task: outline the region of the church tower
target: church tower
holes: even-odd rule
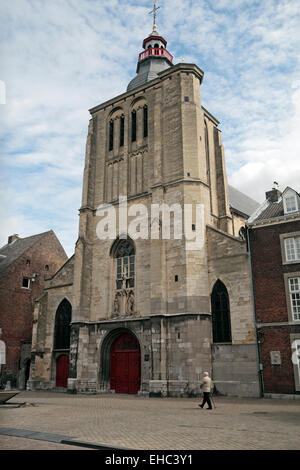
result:
[[[183,62],[175,65],[166,40],[156,29],[156,2],[154,2],[154,21],[152,33],[143,40],[143,50],[139,53],[136,76],[130,81],[126,92],[92,109],[87,141],[79,231],[75,254],[71,260],[73,276],[68,298],[72,305],[71,337],[69,355],[68,387],[70,391],[87,391],[148,394],[152,396],[196,396],[200,394],[199,382],[204,371],[214,372],[222,390],[230,394],[231,377],[223,374],[224,352],[230,357],[239,356],[237,349],[232,354],[232,344],[242,345],[251,370],[248,375],[256,376],[255,340],[252,319],[251,283],[245,242],[234,236],[234,227],[244,224],[245,215],[232,213],[229,201],[224,154],[218,122],[202,105],[200,87],[205,73],[196,65]],[[59,286],[52,280],[50,295],[55,307],[59,298]],[[104,227],[103,219],[109,227],[105,237],[99,227]],[[55,311],[47,313],[55,319]]]

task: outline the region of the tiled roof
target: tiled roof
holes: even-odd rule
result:
[[[279,202],[274,202],[269,204],[269,206],[256,217],[255,222],[261,220],[270,219],[275,217],[279,217],[284,215],[284,211],[283,204],[282,200]]]
[[[255,212],[258,208],[260,204],[256,201],[246,195],[235,188],[229,185],[228,187],[229,195],[229,200],[231,208],[236,210],[246,215],[247,216],[249,216]]]
[[[7,244],[0,249],[0,273],[1,273],[21,256],[38,241],[43,238],[46,234],[52,232],[50,231],[32,236],[25,238],[20,238],[10,244]]]

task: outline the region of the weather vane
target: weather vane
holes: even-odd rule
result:
[[[153,2],[154,6],[152,11],[150,12],[149,13],[149,14],[153,14],[153,30],[156,30],[156,21],[157,11],[160,7],[158,6],[157,8],[156,4],[156,0],[153,0]]]

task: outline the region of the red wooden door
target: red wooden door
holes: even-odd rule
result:
[[[56,376],[56,386],[59,387],[67,387],[67,381],[69,374],[69,359],[68,355],[62,355],[57,359]]]
[[[111,364],[110,387],[113,390],[117,393],[132,394],[137,394],[140,388],[141,378],[141,359],[140,348],[137,339],[132,335],[126,333],[117,338],[112,346],[111,355]]]

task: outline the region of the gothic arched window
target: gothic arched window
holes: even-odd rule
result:
[[[135,249],[133,243],[130,239],[125,239],[123,240],[119,240],[116,248],[114,256],[117,260],[117,270],[116,285],[116,289],[119,290],[123,288],[134,288],[135,280]]]
[[[70,303],[65,299],[64,299],[59,306],[56,313],[55,325],[54,342],[54,349],[61,350],[65,350],[70,348],[70,331],[71,327],[70,325],[72,318],[72,308]]]
[[[207,174],[208,182],[210,185],[210,164],[209,147],[209,142],[208,131],[208,127],[206,121],[204,121],[205,123],[205,144],[206,154],[206,158]]]
[[[137,138],[137,120],[136,111],[134,110],[131,115],[132,119],[132,129],[131,138],[132,142],[135,142]]]
[[[114,146],[114,121],[110,121],[109,126],[109,151],[112,151]]]
[[[125,121],[125,117],[123,116],[121,116],[120,121],[120,147],[123,147],[124,145],[124,135]]]
[[[143,108],[143,125],[144,123],[143,130],[143,134],[144,138],[148,137],[148,108],[146,104]]]
[[[219,280],[218,280],[215,285],[212,292],[211,297],[212,314],[213,336],[213,342],[216,343],[232,342],[231,333],[230,309],[228,292],[224,284]]]

